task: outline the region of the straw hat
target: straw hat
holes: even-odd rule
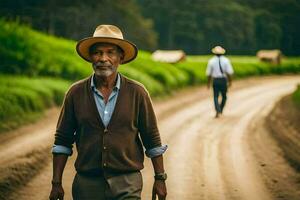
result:
[[[124,59],[122,63],[123,64],[127,63],[131,61],[136,58],[138,51],[137,47],[131,42],[124,39],[121,30],[117,27],[113,25],[99,25],[96,29],[92,37],[85,38],[81,40],[77,43],[76,49],[78,54],[84,59],[89,62],[91,62],[91,61],[89,53],[89,49],[93,44],[101,42],[114,44],[120,47],[124,52]]]
[[[220,46],[216,46],[211,50],[212,52],[212,53],[220,55],[225,54],[226,50]]]

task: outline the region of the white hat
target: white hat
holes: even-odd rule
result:
[[[226,50],[220,46],[216,46],[211,50],[212,52],[212,53],[220,55],[225,54]]]

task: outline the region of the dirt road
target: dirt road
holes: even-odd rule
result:
[[[153,102],[157,113],[163,142],[168,144],[169,148],[165,155],[165,166],[169,177],[167,181],[168,189],[168,199],[175,200],[197,200],[201,199],[214,200],[224,199],[243,200],[264,200],[285,198],[270,191],[264,180],[264,176],[259,158],[255,154],[263,141],[255,142],[253,136],[260,133],[253,133],[253,126],[258,131],[257,127],[273,106],[275,102],[284,95],[292,92],[300,81],[300,76],[258,78],[234,82],[233,88],[229,91],[227,104],[223,116],[215,120],[211,93],[205,88],[196,88],[176,94],[172,98]],[[41,123],[22,133],[12,133],[10,138],[6,139],[5,146],[1,145],[0,150],[0,162],[2,166],[10,163],[13,158],[33,149],[44,143],[50,145],[52,141],[51,133],[56,125],[57,109],[49,115],[49,121]],[[51,161],[47,160],[49,164],[24,187],[19,188],[9,199],[30,200],[37,199],[46,200],[49,194],[51,175]],[[153,178],[151,163],[147,160],[143,171],[144,181],[143,199],[150,199],[151,189]],[[72,168],[74,158],[68,163],[64,178],[64,182],[66,194],[66,199],[70,199],[70,188],[74,172]],[[265,150],[260,153],[261,157],[268,157],[272,152]],[[296,187],[287,177],[285,187]],[[9,137],[4,135],[0,140]],[[283,169],[292,170],[287,167]],[[289,199],[293,198],[292,194]]]

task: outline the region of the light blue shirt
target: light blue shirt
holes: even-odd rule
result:
[[[118,73],[116,85],[114,86],[113,90],[108,99],[108,102],[105,104],[104,98],[100,91],[98,91],[95,85],[94,80],[94,76],[91,80],[91,86],[94,96],[95,101],[96,103],[97,109],[99,113],[103,123],[105,126],[106,128],[108,125],[114,110],[119,92],[121,83],[121,79],[119,74]]]
[[[107,127],[109,123],[115,107],[120,88],[121,84],[121,79],[119,74],[118,73],[116,85],[113,89],[113,90],[108,99],[108,102],[105,104],[104,98],[100,91],[98,91],[95,85],[94,80],[94,74],[91,80],[91,86],[96,104],[98,112],[102,120],[103,124]],[[145,152],[146,156],[150,158],[158,156],[163,154],[167,149],[167,145],[162,145],[164,146],[157,147],[150,149]],[[72,149],[61,145],[53,145],[52,152],[53,153],[59,153],[63,154],[72,155]]]

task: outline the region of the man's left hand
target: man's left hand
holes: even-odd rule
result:
[[[230,80],[228,83],[228,88],[232,86],[232,82]]]
[[[158,200],[164,200],[166,199],[167,191],[165,181],[161,180],[155,180],[153,187],[152,194],[152,200],[156,200],[156,196],[158,196]]]

